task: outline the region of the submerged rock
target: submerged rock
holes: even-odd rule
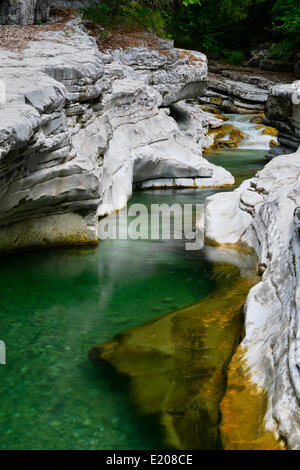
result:
[[[108,342],[93,348],[90,352],[91,359],[95,361],[104,361],[113,366],[118,373],[125,374],[130,378],[130,398],[139,415],[155,417],[158,422],[156,427],[162,429],[164,444],[167,448],[188,449],[216,449],[221,447],[219,436],[220,412],[220,404],[226,388],[226,370],[242,330],[240,313],[248,290],[256,280],[253,269],[253,256],[242,254],[238,255],[234,250],[224,250],[220,254],[216,248],[213,253],[207,253],[216,261],[223,257],[223,263],[217,264],[215,268],[217,287],[214,293],[193,305],[149,322],[131,330],[123,332]],[[239,269],[227,264],[228,260],[235,260]],[[247,265],[247,276],[239,275]],[[224,285],[224,273],[227,277]]]
[[[274,128],[270,127],[264,127],[264,128],[261,133],[262,135],[266,135],[275,136],[275,137],[278,136],[278,130]]]
[[[250,120],[250,122],[257,124],[261,124],[262,123],[264,118],[265,118],[265,114],[263,113],[260,114],[260,115],[252,117]]]
[[[281,145],[279,143],[279,142],[276,141],[272,139],[270,141],[270,147],[273,147]]]
[[[251,374],[244,358],[244,352],[239,345],[228,368],[227,387],[225,395],[220,405],[222,418],[220,427],[222,447],[226,450],[281,450],[285,449],[285,441],[277,435],[266,429],[264,420],[268,402],[268,397],[266,391],[258,387],[251,379]]]

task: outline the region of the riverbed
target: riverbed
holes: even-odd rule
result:
[[[95,248],[80,248],[55,250],[2,257],[0,270],[0,335],[7,345],[7,365],[0,368],[1,397],[0,420],[0,449],[157,449],[177,446],[167,441],[163,424],[158,417],[141,411],[132,398],[132,381],[126,375],[117,373],[104,363],[96,366],[88,357],[88,351],[97,344],[107,342],[115,335],[204,300],[221,286],[226,288],[252,276],[252,265],[241,274],[239,263],[230,265],[228,257],[212,248],[187,252],[183,240],[104,240]],[[263,167],[265,150],[241,149],[211,153],[206,156],[213,163],[223,166],[234,174],[237,185]],[[219,190],[207,189],[203,190],[151,191],[135,193],[129,204],[142,203],[148,207],[154,203],[203,204],[205,198]],[[242,318],[234,316],[236,328],[227,343],[233,347],[241,334]],[[214,330],[212,349],[220,347],[220,331]],[[212,440],[205,447],[210,448]]]

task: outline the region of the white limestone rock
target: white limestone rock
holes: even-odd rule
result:
[[[134,71],[138,71],[141,78],[149,85],[159,92],[162,97],[162,106],[168,106],[176,102],[190,98],[194,98],[203,94],[207,84],[207,59],[205,55],[196,51],[187,51],[175,48],[172,40],[158,38],[157,36],[152,35],[150,36],[152,47],[142,45],[125,49],[113,50],[112,55],[113,61],[131,67]],[[145,33],[145,38],[149,39],[149,34]]]
[[[215,129],[220,127],[224,124],[223,120],[217,118],[212,114],[205,112],[197,105],[192,105],[183,101],[170,106],[170,114],[175,120],[181,132],[187,137],[192,140],[197,144],[201,144],[204,149],[206,148],[205,144],[209,129]]]
[[[80,18],[68,24],[72,31],[67,35],[62,31],[44,33],[39,41],[33,41],[21,54],[0,50],[0,79],[6,84],[6,101],[0,105],[0,251],[30,247],[30,238],[34,246],[98,242],[98,216],[123,208],[132,194],[132,185],[160,179],[183,180],[189,177],[195,185],[212,186],[233,183],[233,177],[222,168],[213,166],[201,157],[203,134],[200,119],[196,137],[192,135],[197,125],[182,132],[167,108],[162,108],[163,98],[157,87],[148,85],[143,71],[122,62],[133,57],[145,67],[153,68],[156,61],[163,64],[169,55],[159,54],[157,49],[140,60],[136,48],[133,54],[126,53],[118,63],[119,51],[114,56],[100,53],[94,40],[82,31]],[[207,63],[203,60],[198,67],[184,64],[184,70],[189,70],[190,78],[194,76],[204,81]],[[176,77],[176,101],[188,83],[182,69]],[[171,60],[170,77],[175,72],[179,58]],[[64,231],[61,224],[64,216],[66,221]]]
[[[210,73],[208,76],[208,87],[205,93],[199,97],[199,103],[206,104],[218,105],[218,107],[224,111],[234,113],[245,113],[261,111],[265,108],[268,96],[268,89],[262,87],[257,84],[244,82],[242,77],[229,74],[229,77],[237,78],[239,79],[232,79],[222,75],[222,76]]]
[[[241,345],[254,382],[268,392],[268,406],[265,419],[266,427],[285,438],[290,449],[300,449],[300,340],[299,294],[300,252],[299,234],[300,220],[300,188],[299,184],[300,166],[300,151],[288,156],[281,156],[273,160],[252,179],[244,183],[242,187],[232,193],[217,194],[209,198],[206,206],[205,223],[206,236],[217,244],[237,243],[246,244],[254,249],[258,256],[260,270],[263,274],[262,279],[249,293],[245,307],[245,337]]]
[[[95,0],[47,0],[49,5],[52,6],[61,7],[72,8],[77,9],[90,7],[95,5]]]
[[[271,149],[268,155],[270,159],[276,156],[295,152],[300,147],[300,81],[297,81],[291,84],[285,84],[273,86],[269,91],[267,106],[267,114],[268,120],[271,125],[279,130],[278,140],[281,145]]]
[[[239,210],[240,196],[248,182],[246,181],[238,188],[235,191],[226,193],[221,193],[208,197],[205,202],[205,233],[206,239],[213,243],[218,244],[220,239],[222,239],[222,244],[230,246],[235,245],[239,242],[241,237],[245,231],[252,219],[250,215],[247,212]],[[227,223],[229,219],[231,223]]]

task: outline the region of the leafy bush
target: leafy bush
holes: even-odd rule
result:
[[[236,50],[231,51],[225,50],[224,52],[223,50],[223,55],[228,63],[234,65],[239,65],[245,62],[245,56],[243,52]]]
[[[273,8],[272,12],[277,13],[277,17],[273,24],[273,29],[285,38],[283,39],[273,46],[271,50],[272,56],[278,59],[289,60],[299,51],[300,47],[300,4],[299,0],[277,0]]]
[[[141,2],[120,0],[115,8],[104,2],[99,3],[92,7],[82,9],[85,18],[103,26],[119,25],[119,24],[144,30],[150,30],[157,34],[161,35],[165,35],[165,26],[166,20],[160,11],[156,9],[153,9]]]
[[[110,24],[112,20],[111,15],[111,10],[112,10],[111,6],[104,2],[101,2],[94,6],[87,8],[83,8],[82,10],[85,18],[99,24],[106,25]]]
[[[280,13],[279,17],[274,26],[278,30],[286,33],[295,34],[300,34],[300,4],[299,0],[277,0],[272,10],[273,13],[276,12]]]
[[[273,44],[270,51],[273,58],[281,60],[291,60],[296,52],[298,51],[300,46],[300,42],[299,39],[291,38],[287,38],[276,44]]]
[[[275,44],[272,50],[273,57],[284,59],[290,59],[300,49],[300,0],[135,0],[107,0],[84,10],[84,16],[104,26],[124,25],[128,27],[151,31],[161,36],[173,38],[177,46],[204,51],[221,55],[232,64],[241,64],[244,60],[244,54],[250,54],[250,50],[260,43],[272,40]]]
[[[164,35],[165,29],[165,20],[162,15],[158,10],[153,10],[142,3],[136,1],[126,2],[121,3],[118,12],[118,18],[126,24],[130,26],[134,26],[144,30],[151,30],[157,34]]]

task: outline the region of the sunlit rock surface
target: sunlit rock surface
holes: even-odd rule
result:
[[[299,234],[300,219],[299,215],[300,197],[299,177],[300,173],[300,152],[285,156],[281,156],[273,160],[252,179],[244,182],[242,186],[232,193],[216,194],[206,200],[205,229],[207,237],[212,243],[230,245],[245,244],[255,249],[259,259],[259,271],[263,274],[261,282],[251,289],[245,307],[245,337],[241,345],[241,350],[243,354],[253,382],[267,393],[268,399],[266,407],[265,427],[279,437],[282,436],[290,449],[300,449],[300,413],[299,400],[300,396],[299,309],[299,257],[300,253]]]
[[[162,97],[162,102],[163,106],[168,106],[173,103],[189,98],[194,98],[203,94],[206,87],[207,73],[207,59],[205,55],[196,51],[190,51],[174,48],[174,43],[172,40],[162,39],[152,35],[151,36],[152,47],[140,46],[127,49],[118,49],[113,51],[111,55],[114,61],[130,67],[134,70],[141,73],[145,82],[159,92]],[[144,33],[145,39],[149,39],[149,34]]]
[[[100,53],[94,40],[82,31],[81,22],[78,18],[69,23],[68,31],[42,33],[40,40],[33,41],[20,53],[0,50],[0,78],[6,86],[6,100],[0,99],[0,250],[12,250],[25,247],[97,242],[97,217],[125,207],[132,192],[132,184],[157,179],[176,179],[176,186],[186,186],[184,179],[189,178],[205,187],[233,184],[233,177],[226,171],[207,162],[202,156],[202,144],[205,132],[198,118],[199,132],[196,139],[186,131],[182,132],[166,105],[201,92],[204,88],[207,71],[206,57],[202,54],[174,49],[171,42],[157,39],[160,49],[147,50],[143,47]]]

